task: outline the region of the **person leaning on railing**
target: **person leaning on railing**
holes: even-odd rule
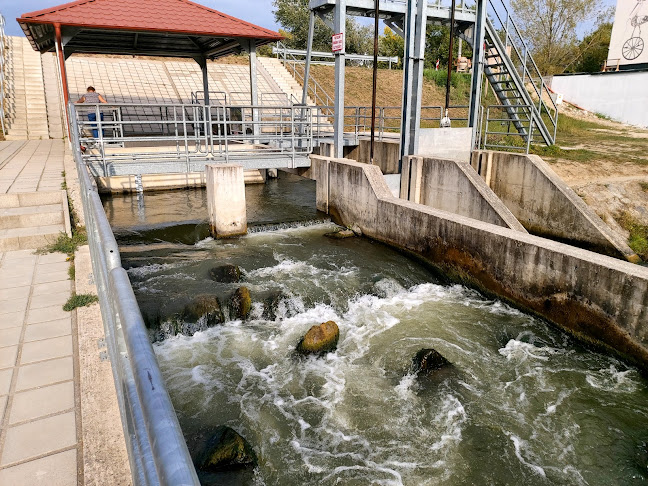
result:
[[[79,103],[88,103],[92,104],[103,103],[107,103],[107,101],[101,94],[97,93],[94,87],[89,86],[86,93],[76,102]],[[92,111],[87,114],[88,120],[92,122],[96,122],[96,111]],[[98,131],[96,123],[95,125],[91,125],[93,137],[96,138],[98,137]],[[103,121],[104,119],[104,114],[100,110],[100,120]],[[104,131],[102,128],[102,136],[104,135]]]

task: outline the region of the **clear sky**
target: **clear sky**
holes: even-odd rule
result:
[[[258,25],[276,30],[280,27],[274,21],[272,0],[193,0],[202,4],[228,14]],[[25,13],[65,3],[67,0],[0,0],[0,13],[7,19],[6,31],[8,35],[22,35],[22,31],[15,19]],[[616,5],[616,0],[602,0],[606,6]]]

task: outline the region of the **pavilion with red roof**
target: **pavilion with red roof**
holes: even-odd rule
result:
[[[206,104],[210,104],[206,61],[242,51],[250,52],[250,63],[252,102],[256,105],[256,46],[283,39],[279,33],[244,21],[188,0],[79,0],[41,10],[24,14],[17,20],[34,49],[42,53],[56,51],[58,55],[66,104],[68,99],[65,59],[75,53],[112,54],[194,58],[202,68]]]

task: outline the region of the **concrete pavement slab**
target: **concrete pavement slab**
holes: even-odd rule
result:
[[[28,325],[42,322],[46,322],[60,319],[65,318],[70,316],[70,313],[63,310],[61,305],[56,305],[52,306],[44,307],[36,309],[29,309],[27,313],[27,318],[26,322]]]
[[[68,279],[69,280],[58,281],[47,283],[37,284],[32,287],[32,297],[52,293],[66,292],[70,293],[72,289],[72,282]]]
[[[13,371],[13,369],[6,369],[4,370],[0,370],[0,395],[5,395],[9,393]]]
[[[16,486],[77,486],[77,478],[76,474],[77,468],[76,450],[69,450],[5,469],[0,470],[0,484]]]
[[[35,389],[15,394],[13,400],[9,421],[9,425],[36,419],[48,415],[70,410],[74,407],[74,383],[71,381],[49,386]]]
[[[11,328],[5,329],[0,330],[0,347],[15,345],[19,344],[22,328],[20,327],[15,327]]]
[[[7,314],[0,315],[0,329],[5,329],[15,327],[22,327],[24,320],[26,311],[20,311]]]
[[[68,356],[71,356],[73,351],[72,346],[72,341],[71,336],[62,336],[59,337],[26,343],[23,344],[21,356],[21,364],[25,364],[30,363]],[[6,348],[0,348],[0,357],[1,351]]]
[[[38,341],[39,340],[48,339],[61,336],[70,335],[72,330],[71,318],[67,318],[59,319],[54,321],[50,321],[43,323],[33,324],[26,327],[24,337],[24,342]]]
[[[49,417],[8,428],[6,434],[4,446],[0,465],[5,465],[35,457],[40,455],[54,452],[72,446],[76,444],[76,428],[74,411]]]
[[[16,362],[18,348],[17,344],[13,346],[9,346],[0,348],[0,368],[6,368],[15,366]]]
[[[73,358],[68,356],[63,358],[50,360],[42,362],[21,366],[18,370],[18,376],[16,384],[16,391],[20,391],[65,381],[72,380],[74,376],[73,367]]]

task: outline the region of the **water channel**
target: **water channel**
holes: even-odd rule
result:
[[[240,284],[216,283],[209,278],[209,268],[225,263],[239,264],[255,304],[250,320],[234,320],[188,335],[171,336],[152,332],[158,359],[191,451],[208,432],[221,424],[232,426],[252,444],[260,460],[257,469],[202,477],[204,484],[327,485],[611,485],[644,484],[648,478],[648,382],[635,369],[614,358],[591,350],[545,322],[463,286],[448,283],[420,263],[384,245],[365,238],[334,240],[322,236],[335,227],[314,209],[314,184],[289,175],[261,186],[247,186],[248,220],[254,231],[244,238],[215,241],[207,236],[205,191],[194,190],[108,197],[103,200],[142,311],[152,327],[182,309],[196,294],[213,293],[225,300]],[[301,336],[313,325],[332,319],[341,327],[338,350],[323,357],[296,358],[292,351]],[[431,378],[418,378],[410,372],[411,357],[421,348],[435,348],[454,364]],[[274,319],[262,318],[264,298],[279,291],[283,295]],[[307,225],[283,224],[297,221],[307,221]]]

